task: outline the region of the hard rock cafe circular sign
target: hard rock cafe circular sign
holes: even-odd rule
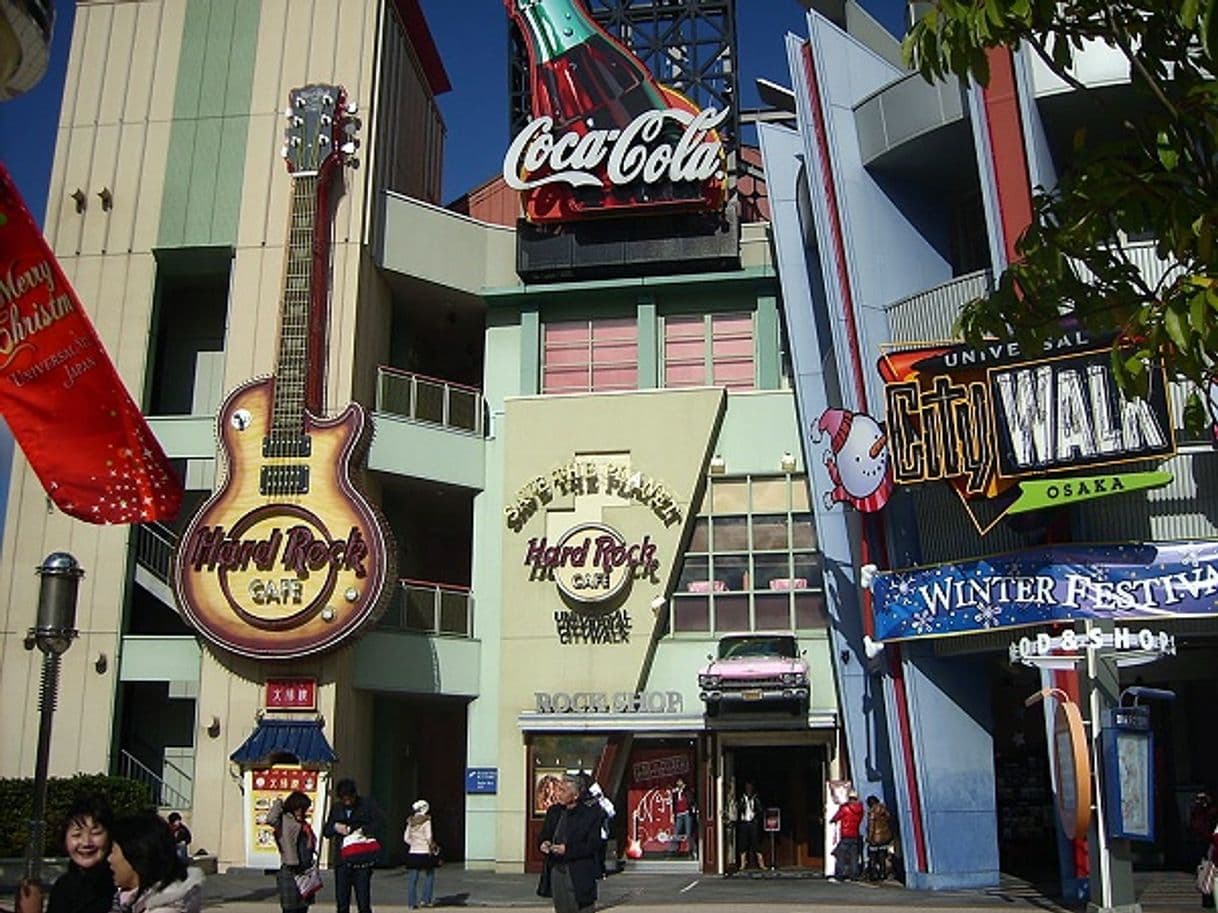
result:
[[[600,523],[584,523],[571,528],[551,547],[546,548],[529,563],[551,568],[556,586],[566,598],[589,608],[607,603],[627,589],[637,574],[652,571],[656,565],[656,546],[647,535],[638,543],[629,543],[616,529]]]

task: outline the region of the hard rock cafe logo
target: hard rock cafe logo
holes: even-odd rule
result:
[[[200,523],[189,529],[178,551],[176,573],[180,605],[188,620],[221,646],[245,656],[303,655],[335,642],[354,626],[358,626],[382,595],[381,543],[372,541],[358,524],[332,532],[316,514],[296,504],[272,504],[250,511],[232,523]]]
[[[655,545],[646,534],[640,542],[629,543],[614,528],[598,523],[584,523],[571,528],[553,545],[544,537],[529,539],[524,563],[531,567],[531,578],[537,580],[552,580],[566,598],[582,605],[607,603],[623,593],[638,577],[653,577],[659,567]]]

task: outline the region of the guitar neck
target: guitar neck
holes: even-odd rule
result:
[[[290,442],[302,439],[306,405],[318,407],[307,400],[311,350],[310,343],[310,318],[314,294],[323,290],[314,288],[314,256],[318,217],[319,195],[322,177],[314,174],[294,178],[291,205],[286,268],[280,315],[279,345],[270,437],[272,442]]]

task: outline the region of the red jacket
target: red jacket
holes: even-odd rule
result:
[[[849,801],[838,809],[831,820],[831,823],[840,823],[842,838],[858,838],[860,834],[860,825],[866,813],[862,803],[855,799]]]

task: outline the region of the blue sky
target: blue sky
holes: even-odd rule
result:
[[[502,0],[420,0],[454,88],[439,100],[447,128],[443,200],[447,202],[497,173],[507,144],[506,17]],[[42,223],[74,10],[71,0],[58,0],[51,67],[41,83],[25,96],[0,105],[0,157],[11,170],[33,213]],[[805,33],[803,8],[797,0],[738,0],[738,38],[743,102],[747,108],[757,104],[753,80],[760,75],[788,85],[782,37],[787,32]],[[903,0],[863,0],[863,5],[895,34],[901,27],[905,5]]]

